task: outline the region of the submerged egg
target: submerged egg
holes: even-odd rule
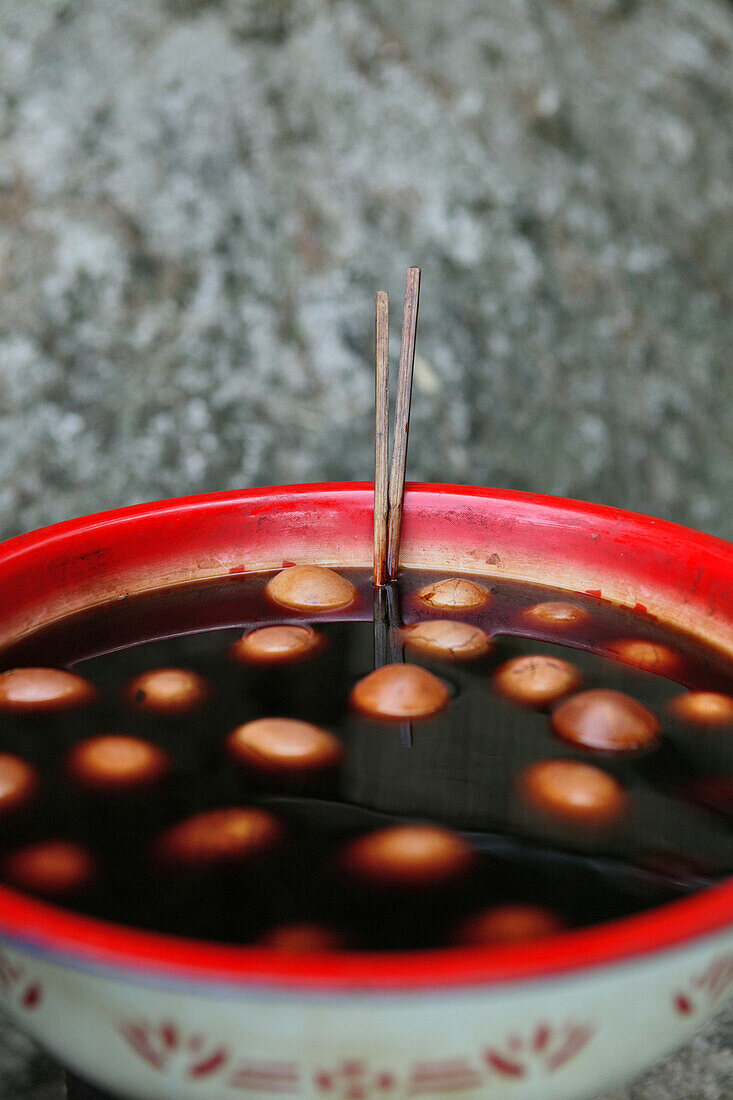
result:
[[[589,618],[588,612],[583,608],[577,605],[562,601],[547,601],[532,606],[523,610],[523,616],[527,619],[546,625],[561,627],[569,627],[585,621]]]
[[[285,954],[319,954],[342,950],[345,946],[344,936],[338,931],[328,926],[308,923],[294,923],[275,927],[266,932],[258,941],[259,945],[270,948]]]
[[[559,658],[542,655],[526,655],[509,660],[496,671],[493,678],[493,684],[500,693],[513,701],[527,706],[544,707],[575,691],[583,680],[580,671],[572,664]]]
[[[164,716],[176,716],[190,712],[203,705],[209,694],[208,684],[202,676],[190,670],[179,668],[159,668],[139,674],[126,685],[125,696],[128,703],[143,712]]]
[[[661,738],[661,727],[657,716],[641,703],[626,694],[608,689],[594,689],[577,694],[560,704],[552,715],[551,722],[553,730],[558,737],[574,745],[589,749],[611,752],[625,752],[643,750],[651,747]]]
[[[59,840],[51,840],[31,845],[11,853],[4,862],[4,870],[10,881],[19,888],[51,897],[61,896],[77,892],[88,886],[94,878],[95,864],[92,856],[86,848],[71,841]]]
[[[666,677],[673,677],[681,672],[682,662],[680,656],[666,645],[641,639],[619,639],[608,644],[607,651],[609,655],[622,662],[636,667],[642,670]]]
[[[246,723],[236,728],[227,739],[226,746],[229,753],[238,762],[255,771],[283,777],[299,777],[326,770],[337,765],[343,757],[343,746],[339,739],[327,730],[303,721],[287,718],[261,718]]]
[[[268,596],[275,602],[283,606],[304,611],[323,611],[340,609],[354,602],[357,591],[351,583],[332,569],[316,565],[296,565],[284,569],[269,580],[265,589]]]
[[[354,687],[350,696],[351,706],[372,717],[395,719],[416,719],[436,714],[444,708],[449,698],[448,688],[436,676],[419,666],[408,664],[391,664],[380,667],[359,681]]]
[[[446,611],[472,609],[480,607],[487,603],[490,597],[490,592],[486,587],[479,583],[466,578],[447,578],[429,584],[421,588],[417,593],[418,599],[424,604],[432,608]]]
[[[733,816],[733,776],[727,775],[718,775],[699,778],[688,785],[686,789],[688,796],[710,809],[729,817]]]
[[[733,697],[721,693],[701,691],[694,691],[674,697],[669,704],[669,709],[676,718],[681,719],[692,724],[707,726],[722,726],[733,724]]]
[[[693,879],[707,873],[703,860],[692,858],[688,855],[661,849],[653,849],[644,851],[637,855],[635,861],[637,865],[657,875],[683,882]]]
[[[432,886],[458,879],[470,869],[474,861],[473,849],[461,836],[446,829],[431,825],[416,824],[391,827],[364,835],[351,842],[344,853],[344,865],[350,873],[362,881],[375,885],[394,887]]]
[[[161,779],[169,770],[170,764],[167,754],[157,746],[142,739],[121,734],[108,734],[90,738],[75,745],[70,751],[67,762],[67,769],[72,778],[85,787],[101,790],[125,790],[152,785]]]
[[[77,709],[90,703],[97,695],[95,687],[85,679],[65,670],[33,667],[13,669],[0,674],[0,711],[23,713],[52,713]]]
[[[309,626],[282,624],[258,628],[246,634],[232,645],[229,651],[231,658],[239,662],[261,664],[274,664],[297,660],[313,652],[323,644],[323,637]]]
[[[194,868],[211,866],[221,863],[238,862],[257,857],[272,847],[283,833],[279,819],[266,810],[255,807],[229,807],[199,813],[174,825],[160,836],[154,846],[155,855],[165,863]]]
[[[538,906],[518,903],[495,906],[471,916],[460,925],[456,936],[457,942],[467,945],[484,945],[504,943],[518,943],[540,938],[560,931],[563,926],[557,915],[550,911]]]
[[[487,634],[480,627],[449,619],[421,621],[404,627],[401,632],[401,639],[405,645],[429,656],[450,660],[472,660],[484,655],[491,650],[492,644]]]
[[[16,810],[29,802],[38,788],[39,780],[36,770],[22,759],[16,756],[3,753],[0,757],[0,815]]]
[[[616,779],[595,766],[569,760],[552,760],[534,763],[525,768],[519,778],[519,788],[521,796],[533,809],[551,817],[575,825],[608,825],[619,819],[626,805],[626,797],[623,789]]]

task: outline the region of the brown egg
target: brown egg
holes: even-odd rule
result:
[[[275,844],[282,834],[281,822],[269,811],[255,807],[229,807],[199,813],[174,825],[160,836],[154,846],[154,854],[165,863],[194,868],[232,862],[242,862],[261,855]]]
[[[569,760],[551,760],[531,764],[520,774],[519,787],[521,796],[534,810],[572,825],[587,826],[609,825],[619,819],[626,805],[626,797],[623,789],[616,779],[594,766]]]
[[[431,608],[448,611],[478,608],[486,604],[490,598],[490,593],[483,585],[466,578],[448,578],[426,585],[417,592],[417,596],[423,603]]]
[[[459,943],[469,945],[483,945],[522,942],[540,938],[559,932],[563,926],[557,915],[546,909],[531,904],[508,904],[490,908],[472,916],[460,924],[456,939]]]
[[[345,945],[343,936],[335,929],[317,924],[298,923],[279,926],[271,929],[258,940],[259,944],[285,954],[321,954],[342,950]]]
[[[480,627],[449,619],[419,621],[404,627],[401,632],[402,641],[407,646],[427,655],[448,660],[471,660],[483,656],[491,650],[492,644],[487,634]]]
[[[8,754],[0,754],[0,815],[14,811],[25,805],[32,799],[38,788],[39,782],[38,774],[34,768],[19,757]]]
[[[677,718],[695,725],[712,726],[722,726],[733,724],[733,697],[715,692],[698,691],[679,695],[673,698],[669,704],[669,708],[673,715]]]
[[[71,749],[67,761],[67,769],[71,777],[83,786],[99,790],[128,790],[152,785],[162,779],[170,769],[170,763],[167,754],[157,746],[140,738],[119,734],[107,734],[90,738],[78,743]]]
[[[31,892],[53,897],[75,893],[87,887],[95,876],[95,866],[93,858],[87,849],[71,841],[51,840],[34,844],[11,853],[4,862],[5,873],[13,885]]]
[[[180,668],[160,668],[139,674],[126,685],[125,698],[130,705],[141,711],[162,716],[176,716],[191,712],[203,705],[209,695],[209,688],[205,679],[193,671]]]
[[[259,664],[272,664],[283,663],[300,659],[312,653],[323,644],[323,637],[308,626],[283,624],[258,628],[246,634],[232,645],[229,652],[231,658],[239,662]]]
[[[573,626],[588,620],[589,614],[584,608],[571,603],[560,601],[550,601],[537,604],[524,610],[522,615],[527,619],[546,625],[563,628]]]
[[[340,762],[343,756],[343,746],[338,738],[326,730],[306,722],[287,718],[261,718],[241,725],[234,730],[227,739],[226,746],[229,753],[236,761],[255,771],[276,776],[305,776],[334,767]]]
[[[501,694],[515,702],[531,707],[543,707],[555,702],[579,687],[582,681],[581,673],[575,666],[559,658],[543,655],[526,655],[509,660],[496,671],[493,678],[493,684]]]
[[[268,581],[265,591],[273,601],[280,605],[304,611],[324,611],[340,609],[352,603],[356,597],[356,590],[352,584],[332,569],[316,565],[297,565],[282,570]]]
[[[85,679],[67,671],[51,668],[19,668],[0,674],[0,711],[22,713],[53,713],[81,708],[94,700],[97,694],[95,687]]]
[[[449,690],[436,676],[419,666],[407,664],[391,664],[380,667],[359,681],[354,687],[350,696],[350,703],[356,709],[372,717],[395,719],[416,719],[436,714],[444,708],[449,698]]]
[[[607,689],[594,689],[572,696],[556,708],[552,715],[551,722],[553,730],[558,737],[576,746],[608,752],[627,752],[651,748],[661,738],[661,727],[657,716],[637,700],[623,693]]]
[[[673,677],[682,671],[682,660],[678,654],[665,645],[640,639],[621,639],[610,643],[607,647],[608,654],[619,661],[636,667],[642,670],[666,677]]]
[[[352,875],[373,885],[389,887],[429,887],[455,880],[465,874],[473,864],[474,856],[470,846],[463,838],[449,830],[430,825],[415,824],[390,827],[364,835],[351,842],[344,853],[344,865]]]

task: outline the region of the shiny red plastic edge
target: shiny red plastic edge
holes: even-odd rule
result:
[[[127,980],[202,987],[221,985],[270,991],[404,993],[538,980],[583,972],[596,967],[629,964],[655,952],[684,947],[699,938],[721,934],[733,926],[733,880],[687,898],[632,917],[522,945],[447,949],[417,953],[284,956],[262,948],[226,947],[139,931],[77,915],[0,886],[0,937],[45,958],[92,971],[112,971]],[[190,562],[189,577],[242,571],[247,562],[237,564],[240,544],[248,549],[242,558],[262,563],[264,551],[294,546],[302,561],[309,547],[332,548],[331,561],[367,562],[372,538],[372,486],[366,482],[256,489],[146,504],[73,520],[13,539],[0,546],[0,604],[6,639],[20,635],[44,621],[78,606],[114,597],[121,581],[179,583],[185,574],[169,565],[173,558]],[[659,600],[659,608],[683,608],[686,626],[733,653],[733,545],[664,521],[601,506],[536,495],[448,485],[410,485],[407,491],[403,537],[407,560],[454,555],[454,569],[541,573],[546,569],[553,584],[569,565],[598,579],[598,594],[633,604],[636,595]]]

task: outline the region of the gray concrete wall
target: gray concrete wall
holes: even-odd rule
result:
[[[391,290],[396,334],[406,264],[419,263],[424,276],[409,477],[556,492],[647,511],[732,538],[733,377],[730,366],[733,7],[724,0],[345,0],[42,0],[0,2],[0,533],[6,535],[75,514],[161,496],[257,484],[371,476],[372,302],[377,287]]]

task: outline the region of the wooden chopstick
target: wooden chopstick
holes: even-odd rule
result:
[[[375,300],[375,464],[374,487],[374,545],[373,584],[377,589],[387,582],[388,503],[389,459],[389,334],[388,297],[386,291],[378,291]]]
[[[387,577],[390,581],[395,579],[398,571],[404,495],[412,384],[418,314],[421,270],[417,267],[410,267],[407,272],[397,394],[395,416],[394,437],[388,495],[389,505],[387,543]]]

